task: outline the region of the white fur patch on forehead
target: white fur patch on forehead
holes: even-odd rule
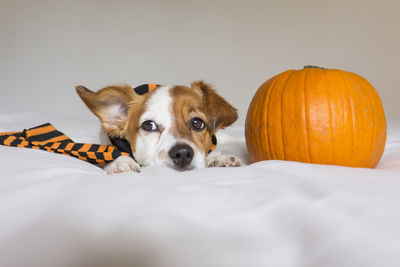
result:
[[[171,105],[173,100],[170,94],[170,89],[171,91],[172,86],[161,86],[155,90],[149,98],[146,104],[146,108],[139,120],[140,125],[147,120],[152,120],[154,121],[165,129],[169,129],[172,124],[172,115],[171,111],[172,109]]]

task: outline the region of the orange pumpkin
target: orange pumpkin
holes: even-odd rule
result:
[[[386,122],[383,108],[379,95],[371,84],[361,76],[350,72],[334,69],[324,69],[311,66],[307,66],[301,70],[289,70],[270,79],[260,86],[251,102],[247,115],[245,132],[247,148],[252,161],[271,160],[285,160],[311,163],[373,168],[377,165],[384,151],[386,139]]]

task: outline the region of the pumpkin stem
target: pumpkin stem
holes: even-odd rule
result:
[[[302,68],[304,69],[309,69],[313,68],[327,70],[328,68],[321,67],[312,65],[307,65]]]

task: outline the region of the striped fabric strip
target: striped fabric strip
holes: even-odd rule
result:
[[[47,123],[19,132],[10,132],[0,133],[0,145],[38,149],[39,149],[51,152],[70,156],[96,164],[103,164],[112,161],[122,155],[129,156],[129,153],[119,151],[115,146],[94,144],[78,143],[73,142],[70,138],[58,130],[49,123]]]
[[[155,84],[143,84],[134,88],[135,93],[140,94],[138,95],[143,95],[149,92],[150,92],[159,86],[161,85]]]
[[[208,153],[212,152],[216,147],[217,145],[217,139],[215,135],[212,135],[212,144],[210,149]]]

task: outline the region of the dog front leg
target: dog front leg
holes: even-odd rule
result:
[[[242,165],[240,159],[235,156],[231,155],[224,155],[217,151],[213,151],[208,155],[206,157],[206,167],[238,167]]]
[[[105,165],[103,169],[109,175],[115,174],[119,173],[132,171],[139,172],[141,171],[141,166],[132,158],[128,156],[121,156],[119,157],[113,161]]]

